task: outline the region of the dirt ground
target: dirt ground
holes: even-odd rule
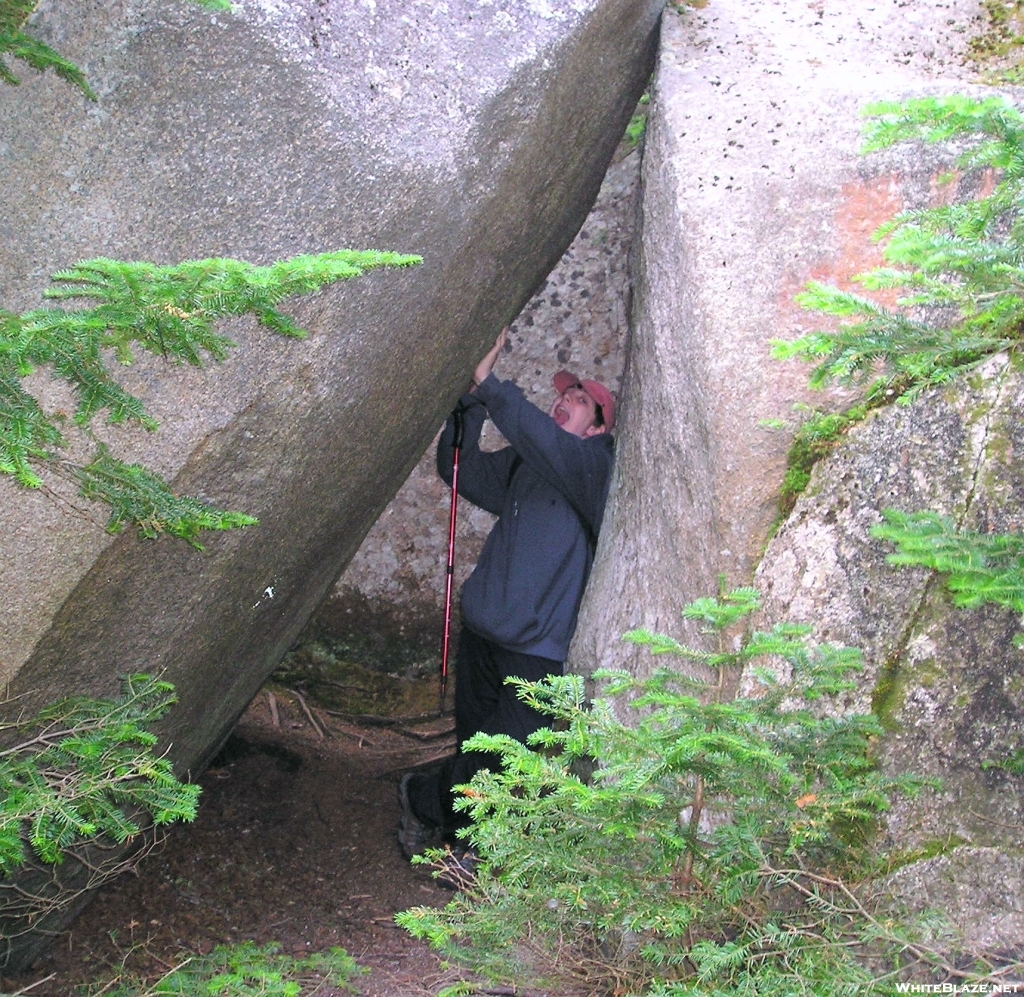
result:
[[[452,894],[434,881],[428,871],[404,860],[397,843],[397,782],[402,772],[451,750],[450,720],[390,723],[312,712],[324,734],[320,736],[299,700],[280,690],[272,700],[265,689],[250,706],[218,760],[202,777],[203,792],[197,822],[173,828],[155,852],[140,862],[135,875],[124,875],[99,893],[96,900],[27,975],[1,980],[0,989],[7,993],[26,988],[31,997],[71,997],[82,983],[113,978],[124,968],[153,978],[162,975],[192,952],[208,953],[216,944],[243,941],[278,942],[285,952],[303,955],[341,945],[369,973],[355,981],[362,997],[410,997],[433,994],[459,976],[443,969],[429,949],[394,924],[394,913],[416,905],[444,905]]]

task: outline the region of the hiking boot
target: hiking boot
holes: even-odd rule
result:
[[[441,830],[421,820],[415,813],[409,800],[409,785],[416,774],[411,772],[404,774],[399,784],[399,799],[402,811],[399,825],[398,840],[404,855],[409,859],[424,852],[429,848],[440,846],[442,839]]]

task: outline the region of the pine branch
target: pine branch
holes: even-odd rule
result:
[[[16,316],[0,311],[0,473],[12,474],[25,487],[38,487],[43,483],[32,468],[29,461],[47,461],[54,451],[64,445],[64,438],[54,421],[43,412],[35,398],[22,389],[21,380],[29,369],[24,365],[19,365],[4,349],[4,345],[20,332],[20,321]]]
[[[871,536],[894,543],[899,551],[886,558],[890,563],[903,566],[921,566],[947,575],[947,584],[955,605],[964,608],[977,608],[987,603],[1003,606],[1024,614],[1024,537],[1016,535],[981,534],[958,530],[950,518],[926,511],[909,514],[888,508],[882,514],[885,522],[872,528]]]
[[[881,306],[863,297],[813,282],[796,300],[805,307],[854,321],[842,325],[835,331],[815,333],[792,342],[775,342],[772,356],[777,359],[802,359],[816,363],[809,380],[812,387],[822,387],[831,382],[866,386],[869,403],[887,392],[912,397],[928,386],[945,383],[972,368],[985,357],[1015,345],[1019,339],[1016,325],[1024,315],[1024,300],[992,302],[982,315],[975,315],[969,321],[965,314],[957,327],[940,327],[912,318],[901,311]],[[950,292],[944,287],[937,295],[925,282],[918,282],[929,305],[948,304]],[[892,271],[883,271],[876,281],[880,284],[892,280]],[[1010,307],[1021,317],[1006,313]]]
[[[832,382],[865,386],[869,400],[910,400],[926,386],[947,383],[995,352],[1019,349],[1024,315],[1024,119],[1003,97],[980,101],[958,96],[871,105],[865,112],[874,119],[866,129],[865,153],[907,141],[937,142],[956,141],[964,148],[955,161],[962,174],[996,170],[999,179],[990,194],[972,201],[902,213],[878,229],[876,238],[884,240],[883,255],[889,265],[854,278],[869,291],[907,288],[895,309],[867,297],[813,282],[796,298],[803,307],[841,319],[838,329],[817,332],[788,343],[775,343],[774,357],[813,362],[811,385],[819,387]]]
[[[178,782],[168,761],[151,754],[157,739],[145,728],[163,715],[175,700],[172,685],[145,674],[126,677],[118,700],[67,699],[44,710],[37,718],[10,725],[34,734],[0,754],[0,873],[8,874],[26,861],[26,845],[43,863],[59,864],[67,850],[87,838],[105,836],[122,843],[141,832],[138,816],[128,816],[142,807],[155,824],[194,819],[199,788]],[[7,907],[0,893],[0,911]]]
[[[151,431],[159,424],[145,413],[141,400],[127,392],[111,377],[100,349],[110,344],[105,341],[106,323],[102,317],[89,312],[68,312],[51,309],[31,311],[21,316],[23,335],[15,356],[24,368],[31,369],[32,365],[49,365],[56,375],[74,387],[80,401],[74,422],[83,427],[100,411],[108,410],[110,423],[134,422]]]
[[[256,524],[259,520],[247,514],[217,510],[197,499],[173,494],[162,478],[138,464],[127,464],[111,457],[106,447],[101,447],[97,457],[88,465],[76,470],[81,485],[80,494],[85,498],[103,501],[111,506],[111,514],[106,527],[108,533],[119,534],[128,523],[137,525],[141,536],[152,539],[164,533],[184,539],[201,552],[204,548],[197,538],[202,530],[225,530]]]
[[[25,63],[31,68],[40,72],[51,69],[62,79],[78,88],[89,99],[94,101],[98,99],[82,72],[77,66],[43,43],[21,31],[0,31],[0,53],[7,54]],[[0,57],[0,81],[10,85],[18,85],[20,81]]]
[[[139,398],[124,389],[108,370],[106,356],[110,351],[120,364],[131,364],[136,348],[194,366],[223,359],[234,344],[214,327],[217,320],[251,314],[269,330],[298,339],[306,335],[280,307],[288,297],[315,291],[337,281],[355,278],[375,269],[405,267],[420,263],[420,257],[382,252],[340,251],[316,255],[302,255],[263,267],[232,259],[204,259],[168,266],[100,258],[83,261],[54,275],[55,286],[45,294],[67,306],[36,309],[19,316],[0,312],[0,473],[13,474],[22,485],[39,488],[46,465],[68,466],[58,455],[65,441],[55,418],[47,416],[20,383],[36,366],[46,366],[74,389],[79,399],[74,422],[83,429],[102,411],[111,423],[131,422],[151,431],[158,427]],[[164,480],[141,466],[122,463],[102,448],[86,467],[73,468],[84,497],[109,503],[112,510],[106,529],[115,534],[134,522],[145,538],[167,533],[202,549],[197,539],[202,530],[235,528],[257,522],[250,515],[213,509],[196,499],[175,496]],[[85,307],[68,307],[79,300]]]
[[[873,119],[866,128],[862,153],[878,151],[904,141],[921,141],[933,144],[971,136],[990,139],[972,147],[960,155],[959,165],[970,168],[980,165],[1003,169],[1014,166],[1013,151],[1020,146],[1024,120],[1006,98],[1000,96],[981,100],[956,94],[944,96],[914,99],[903,102],[878,102],[866,106],[861,114]]]
[[[122,365],[133,361],[132,344],[159,355],[202,367],[204,353],[219,361],[234,343],[214,331],[214,320],[251,314],[269,328],[284,335],[302,338],[307,334],[276,306],[290,296],[314,292],[339,280],[356,278],[374,269],[405,267],[421,262],[419,257],[393,253],[347,251],[298,256],[263,267],[237,260],[216,258],[188,261],[172,266],[98,258],[84,261],[52,277],[59,286],[44,293],[47,298],[97,300],[100,304],[75,311],[33,312],[24,318],[30,334],[35,331],[35,323],[46,323],[48,314],[55,328],[67,328],[69,338],[77,336],[91,347],[112,348]]]

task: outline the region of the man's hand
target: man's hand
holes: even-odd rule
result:
[[[505,326],[499,334],[493,346],[479,363],[474,371],[472,390],[484,381],[491,372],[499,355],[506,345],[509,328]]]

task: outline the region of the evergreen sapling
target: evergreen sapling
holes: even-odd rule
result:
[[[882,729],[871,715],[828,716],[814,704],[844,693],[860,666],[856,650],[809,643],[808,628],[784,623],[733,642],[730,635],[758,605],[755,591],[743,589],[687,606],[685,616],[702,621],[717,645],[712,652],[690,648],[664,635],[634,630],[625,638],[658,654],[682,658],[708,676],[700,680],[668,666],[641,680],[621,672],[597,672],[601,695],[587,703],[581,677],[569,675],[534,684],[515,682],[524,699],[552,716],[552,729],[539,731],[527,747],[507,737],[476,735],[465,747],[500,754],[503,769],[478,773],[458,803],[474,819],[465,837],[481,856],[475,879],[442,910],[418,908],[400,914],[399,923],[450,957],[496,980],[560,979],[621,993],[682,994],[749,993],[786,995],[891,992],[884,980],[916,947],[909,930],[891,922],[881,930],[860,883],[873,862],[873,833],[893,794],[917,792],[920,780],[887,777],[873,765],[870,746]],[[744,668],[758,689],[732,698],[728,693]],[[444,868],[446,856],[436,852],[426,859]],[[583,762],[594,771],[589,781],[578,774]]]

